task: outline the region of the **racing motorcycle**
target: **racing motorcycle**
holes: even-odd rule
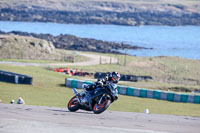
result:
[[[88,111],[92,111],[96,114],[99,114],[103,112],[108,108],[110,104],[118,99],[118,96],[117,85],[116,85],[112,83],[108,83],[108,84],[101,86],[97,86],[96,89],[89,91],[86,90],[86,87],[89,86],[85,84],[82,86],[82,90],[79,94],[79,92],[77,92],[76,88],[74,88],[72,89],[75,96],[71,98],[71,99],[68,103],[68,110],[72,112],[74,112],[80,109]]]

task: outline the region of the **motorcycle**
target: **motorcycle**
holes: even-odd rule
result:
[[[72,89],[75,96],[74,95],[68,103],[68,110],[72,112],[74,112],[80,109],[88,111],[92,111],[96,114],[99,114],[105,111],[110,105],[110,104],[118,99],[118,96],[117,85],[116,85],[112,83],[108,83],[108,84],[101,86],[97,86],[96,89],[89,91],[86,90],[87,85],[84,84],[82,87],[83,90],[79,93],[77,92],[76,88],[74,88]]]

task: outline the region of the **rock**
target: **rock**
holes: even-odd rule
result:
[[[104,24],[127,25],[131,25],[135,26],[142,25],[168,25],[172,26],[183,25],[200,25],[200,12],[199,3],[195,2],[191,2],[190,4],[180,3],[175,4],[172,2],[162,2],[164,3],[154,0],[157,2],[146,2],[122,1],[124,2],[116,1],[86,1],[82,0],[80,6],[79,2],[62,1],[53,2],[50,7],[48,2],[46,5],[44,0],[44,3],[38,6],[39,0],[35,0],[28,4],[24,2],[19,3],[18,6],[14,5],[11,3],[6,3],[6,1],[1,2],[0,9],[0,21],[18,21],[41,22],[49,22],[82,24]]]
[[[44,40],[39,40],[41,41],[37,44],[47,53],[52,53],[53,52],[55,48],[53,44],[50,42],[48,42]]]
[[[38,48],[45,50],[46,53],[51,53],[53,52],[55,48],[71,50],[86,51],[96,52],[105,53],[115,53],[119,54],[121,53],[115,50],[131,49],[135,50],[140,49],[152,49],[150,48],[146,48],[137,46],[133,46],[128,44],[111,42],[93,39],[76,37],[76,36],[65,34],[61,34],[57,36],[53,36],[49,34],[39,34],[23,32],[19,32],[15,31],[6,33],[7,32],[0,31],[1,34],[11,34],[23,36],[29,36],[41,39],[43,39],[44,40],[39,42],[35,41],[33,42],[29,41],[31,46]]]

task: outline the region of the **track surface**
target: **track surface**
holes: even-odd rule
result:
[[[158,133],[169,132],[192,133],[200,133],[200,117],[177,116],[167,115],[149,114],[129,112],[125,112],[107,111],[103,113],[98,115],[91,112],[80,111],[76,112],[70,112],[65,108],[52,107],[40,106],[22,105],[0,104],[0,133],[33,133],[37,132],[44,133],[48,132],[49,133],[61,132],[70,133],[68,132],[86,133],[90,132],[97,133],[109,133],[113,132],[118,133]]]

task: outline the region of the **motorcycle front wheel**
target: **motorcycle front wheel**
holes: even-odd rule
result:
[[[105,98],[103,102],[104,103],[98,104],[100,103],[96,103],[93,108],[93,112],[96,114],[99,114],[103,112],[108,108],[111,103],[111,100],[107,98],[109,97],[103,97]]]
[[[68,103],[68,110],[72,112],[74,112],[78,110],[80,106],[79,102],[76,96],[75,96],[72,98],[71,99]]]

